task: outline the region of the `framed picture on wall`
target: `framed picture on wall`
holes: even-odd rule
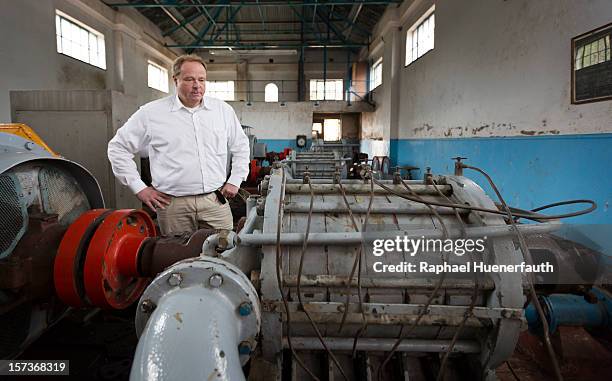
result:
[[[573,38],[571,42],[572,58],[571,83],[572,103],[576,104],[607,100],[612,99],[612,62],[611,55],[612,23],[606,25]]]

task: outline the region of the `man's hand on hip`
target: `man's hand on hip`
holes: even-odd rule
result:
[[[136,194],[137,198],[153,210],[161,209],[165,209],[166,206],[170,204],[170,197],[163,193],[158,191],[152,187],[147,187],[141,191]]]
[[[238,192],[239,188],[232,184],[228,183],[226,183],[221,190],[221,193],[227,198],[231,198],[235,197]]]

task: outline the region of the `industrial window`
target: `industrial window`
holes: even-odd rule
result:
[[[323,127],[323,131],[324,141],[337,141],[341,140],[341,119],[324,119]]]
[[[572,39],[572,56],[571,85],[572,103],[576,104],[588,102],[607,100],[612,99],[612,59],[611,55],[612,23],[582,34]]]
[[[375,62],[371,69],[370,76],[370,90],[372,90],[382,84],[382,66],[383,62],[382,57],[375,61]]]
[[[278,87],[276,84],[272,83],[268,83],[265,87],[264,92],[265,90],[265,102],[278,102]]]
[[[610,52],[611,54],[610,45],[610,35],[607,35],[599,39],[583,46],[578,47],[576,53],[574,70],[577,70],[608,61],[611,59]]]
[[[310,100],[343,100],[343,79],[330,79],[326,80],[320,79],[310,79]]]
[[[168,85],[168,70],[150,61],[148,63],[148,86],[163,92],[168,93],[169,90]]]
[[[105,42],[103,34],[56,9],[56,25],[57,47],[57,52],[101,68],[106,70],[105,46]]]
[[[433,6],[407,31],[405,65],[408,65],[434,48],[435,15],[434,14],[435,7]]]
[[[234,81],[206,81],[206,95],[227,101],[232,101],[235,99],[234,90]]]

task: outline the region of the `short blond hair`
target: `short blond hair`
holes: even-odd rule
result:
[[[182,55],[176,58],[173,63],[172,68],[172,77],[175,78],[181,73],[181,68],[183,63],[188,62],[197,62],[203,65],[206,71],[207,69],[206,64],[203,59],[199,56],[194,54],[188,54],[186,55]]]

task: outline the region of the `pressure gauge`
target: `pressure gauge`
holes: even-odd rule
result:
[[[306,146],[307,142],[307,137],[304,135],[298,135],[296,138],[296,146],[299,148],[303,148]]]

